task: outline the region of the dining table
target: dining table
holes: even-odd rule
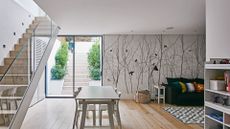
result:
[[[109,123],[111,128],[112,129],[114,129],[114,121],[113,117],[114,109],[114,105],[117,100],[118,102],[120,98],[119,98],[118,94],[117,94],[112,86],[85,86],[87,87],[82,87],[81,91],[79,93],[76,97],[75,100],[76,98],[79,102],[79,104],[82,104],[82,116],[80,125],[80,129],[84,129],[85,127],[85,122],[87,109],[87,105],[90,104],[107,104],[108,108]],[[120,115],[119,118],[120,120]]]

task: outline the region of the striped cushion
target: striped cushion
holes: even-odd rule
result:
[[[187,91],[188,92],[194,92],[195,91],[195,87],[193,83],[186,83]]]

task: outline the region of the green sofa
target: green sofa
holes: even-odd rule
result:
[[[181,89],[177,88],[179,87],[174,86],[174,83],[172,82],[180,81],[185,83],[192,82],[196,82],[202,84],[204,84],[204,80],[202,79],[195,79],[177,78],[167,78],[167,80],[168,84],[164,85],[166,86],[166,103],[175,105],[184,106],[203,106],[204,104],[204,93],[202,92],[197,92],[183,93],[182,94]]]

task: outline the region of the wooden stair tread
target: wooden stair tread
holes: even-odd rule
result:
[[[19,100],[23,98],[24,97],[21,97],[17,96],[19,97],[15,96],[0,96],[1,101],[2,100],[7,100],[5,99],[10,100]]]
[[[0,87],[27,87],[29,85],[5,85],[1,84]]]
[[[0,114],[16,114],[16,111],[18,110],[0,110]]]

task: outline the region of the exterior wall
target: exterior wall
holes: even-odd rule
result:
[[[122,93],[122,97],[127,99],[133,98],[133,94],[138,90],[143,90],[147,89],[153,92],[153,86],[156,84],[166,83],[166,77],[173,77],[196,78],[203,78],[203,71],[205,59],[205,35],[104,35],[103,58],[103,85],[111,85],[118,88]]]

